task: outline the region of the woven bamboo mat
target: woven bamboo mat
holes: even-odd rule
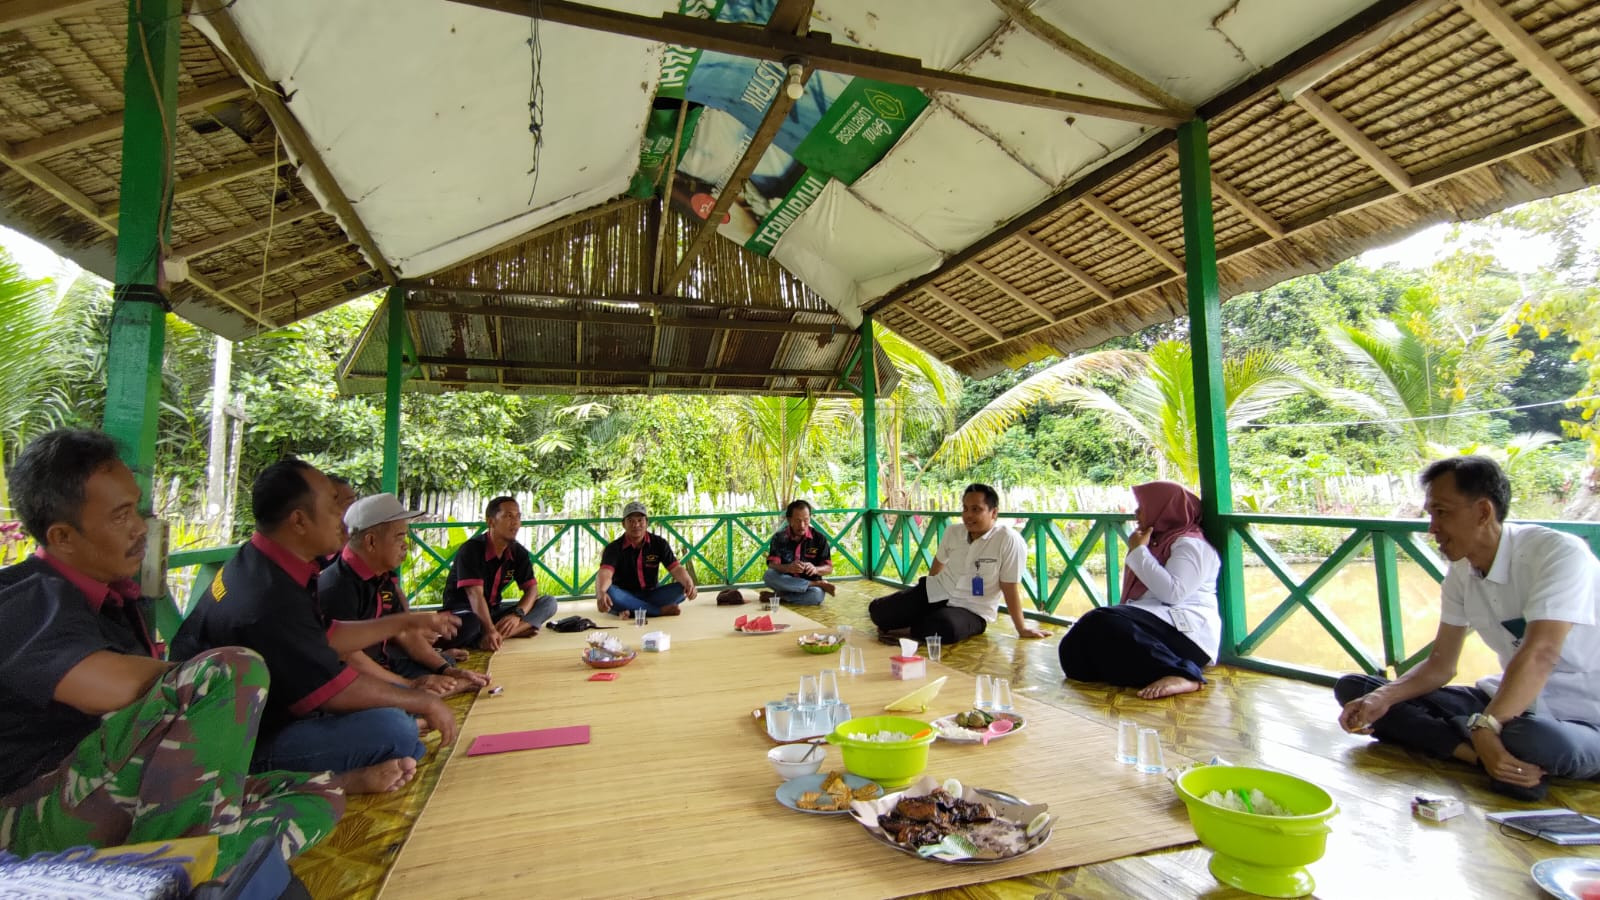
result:
[[[927,773],[1048,803],[1058,817],[1053,839],[1032,855],[1000,864],[960,866],[920,861],[879,845],[848,818],[805,815],[784,808],[773,799],[779,780],[763,758],[770,744],[748,721],[752,709],[793,689],[798,676],[835,663],[835,657],[803,654],[792,635],[815,625],[787,609],[775,619],[795,624],[788,635],[742,636],[731,632],[732,619],[752,607],[721,608],[699,601],[684,606],[684,616],[651,623],[672,633],[672,649],[664,654],[642,654],[612,682],[593,682],[578,657],[584,636],[548,634],[510,646],[494,657],[492,673],[507,690],[473,705],[461,741],[388,878],[384,897],[583,896],[741,896],[799,893],[849,897],[897,896],[1088,863],[1194,841],[1192,830],[1164,778],[1137,775],[1112,761],[1114,734],[1107,726],[1019,696],[1016,709],[1029,719],[1025,730],[985,748],[936,742]],[[463,750],[479,734],[580,724],[591,725],[591,744],[469,758]],[[868,675],[841,678],[842,694],[857,715],[877,713],[886,702],[920,684],[895,681],[888,675],[889,648],[867,643]],[[972,696],[972,675],[933,666],[950,680],[924,719],[965,709]],[[626,626],[611,633],[634,645],[640,631]],[[839,751],[829,747],[825,768],[840,767]]]

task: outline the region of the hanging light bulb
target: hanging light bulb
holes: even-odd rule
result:
[[[803,76],[804,72],[803,66],[798,62],[790,61],[787,66],[788,77],[786,92],[790,100],[799,100],[804,94]]]

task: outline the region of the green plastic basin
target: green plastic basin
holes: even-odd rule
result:
[[[1330,827],[1326,822],[1339,811],[1331,796],[1324,789],[1294,776],[1259,768],[1231,766],[1201,766],[1186,772],[1177,779],[1176,790],[1185,804],[1199,840],[1213,851],[1210,870],[1220,881],[1243,890],[1271,897],[1296,897],[1312,893],[1315,883],[1304,867],[1323,856]],[[1201,799],[1211,791],[1258,790],[1295,815],[1269,816],[1228,809],[1210,804]]]
[[[924,772],[927,766],[929,747],[937,737],[929,724],[915,719],[896,716],[870,716],[850,719],[840,724],[827,737],[828,742],[840,746],[846,772],[876,781],[886,789],[895,789],[909,784]],[[897,732],[914,735],[927,731],[926,735],[912,740],[896,742],[883,742],[856,740],[848,737],[850,733],[875,734],[881,731]]]

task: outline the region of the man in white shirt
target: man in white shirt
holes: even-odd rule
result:
[[[998,494],[991,486],[972,483],[963,492],[962,528],[946,528],[928,576],[910,588],[876,599],[869,606],[869,615],[885,640],[906,636],[923,642],[929,635],[939,635],[945,647],[982,633],[996,617],[1002,596],[1019,637],[1044,638],[1049,633],[1030,627],[1024,618],[1019,587],[1028,552],[1022,538],[1009,527],[997,525]]]
[[[1429,657],[1392,684],[1372,676],[1350,675],[1340,679],[1334,691],[1343,708],[1339,722],[1345,729],[1483,767],[1492,789],[1520,799],[1542,799],[1549,775],[1587,780],[1600,777],[1600,563],[1580,538],[1542,527],[1505,523],[1510,494],[1509,480],[1494,461],[1478,455],[1436,461],[1422,474],[1430,532],[1451,564],[1443,583],[1440,625]],[[1473,629],[1499,656],[1505,674],[1484,679],[1474,687],[1450,686],[1465,637]]]

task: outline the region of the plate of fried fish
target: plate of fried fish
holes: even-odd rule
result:
[[[882,787],[869,779],[837,771],[831,771],[825,774],[820,773],[797,777],[786,782],[777,789],[776,798],[784,806],[802,812],[817,814],[836,815],[850,812],[852,802],[856,800],[872,800],[883,796]]]
[[[965,787],[953,778],[942,783],[926,776],[910,788],[873,800],[853,802],[852,816],[877,840],[907,854],[941,862],[964,864],[996,862],[1032,853],[1050,839],[1053,822],[1046,804],[1033,804],[997,790]]]

